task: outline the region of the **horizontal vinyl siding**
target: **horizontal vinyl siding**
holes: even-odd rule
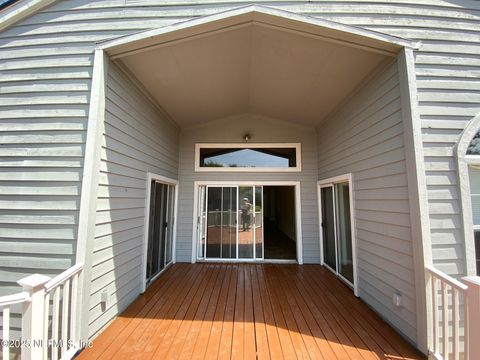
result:
[[[102,147],[95,231],[90,307],[90,335],[92,336],[131,302],[141,291],[141,267],[143,252],[143,245],[146,185],[146,176],[149,172],[175,179],[178,179],[178,130],[170,121],[165,119],[158,111],[112,63],[108,73],[106,96],[105,128]],[[102,309],[100,302],[101,291],[109,291],[110,298],[106,309]]]
[[[405,0],[402,5],[393,4],[373,5],[376,9],[366,6],[361,6],[355,11],[355,15],[343,13],[321,15],[330,19],[420,41],[420,49],[415,52],[416,73],[419,107],[422,130],[432,243],[432,254],[435,266],[449,274],[457,277],[465,274],[465,252],[462,231],[461,208],[454,153],[455,146],[463,130],[470,120],[480,112],[480,3],[475,1],[433,1],[428,4],[424,2],[412,4]]]
[[[87,113],[95,43],[127,34],[229,9],[251,2],[244,0],[217,1],[197,0],[192,2],[159,0],[140,1],[110,0],[70,0],[57,2],[0,33],[0,91],[2,104],[0,108],[0,131],[18,142],[4,144],[0,150],[5,177],[0,178],[0,195],[6,203],[1,213],[9,216],[23,196],[43,196],[53,199],[57,196],[65,196],[78,205],[69,207],[73,218],[77,218],[83,160]],[[453,148],[460,133],[471,118],[480,111],[477,92],[480,88],[479,64],[480,60],[480,4],[476,1],[399,0],[394,2],[356,0],[344,1],[282,1],[264,0],[257,3],[422,41],[419,50],[415,52],[417,82],[419,89],[420,113],[424,135],[424,149],[430,207],[448,210],[431,211],[433,254],[437,266],[452,275],[461,275],[464,270],[462,251],[458,252],[463,243],[459,210],[460,206],[453,159]],[[54,206],[43,210],[49,215],[62,215],[66,212]],[[0,234],[0,246],[10,247],[11,239]],[[35,231],[35,224],[27,224],[19,218],[16,224]],[[22,208],[26,216],[39,209],[29,210],[26,202]],[[73,240],[62,239],[75,250],[75,235]],[[38,135],[47,140],[40,142],[30,135]],[[54,234],[56,223],[51,223],[50,234]],[[69,141],[56,132],[64,132]],[[65,259],[74,259],[73,251]],[[37,226],[42,224],[43,217],[39,217]],[[27,237],[18,241],[33,242]],[[77,224],[71,224],[76,235]],[[44,262],[48,268],[48,256]],[[4,269],[14,272],[16,268]],[[11,218],[6,226],[12,225]]]
[[[196,229],[192,229],[193,219],[194,181],[300,181],[301,197],[303,259],[305,263],[319,263],[319,255],[317,201],[312,194],[316,194],[317,167],[316,138],[316,133],[314,129],[302,127],[297,125],[253,115],[246,114],[241,116],[216,121],[204,126],[181,130],[179,164],[180,183],[177,246],[177,261],[191,261],[192,255],[192,240]],[[264,142],[275,143],[300,142],[302,149],[302,171],[286,173],[198,173],[194,171],[194,163],[195,143],[206,142],[217,143],[240,142],[247,128],[252,135],[252,142]]]
[[[8,138],[17,140],[0,146],[0,164],[3,174],[0,178],[0,199],[3,205],[0,211],[0,252],[11,256],[32,256],[31,262],[17,262],[15,267],[0,265],[0,295],[12,292],[18,279],[34,272],[58,274],[56,255],[63,261],[61,268],[74,263],[81,184],[86,129],[94,48],[98,42],[139,31],[252,3],[247,0],[218,1],[214,0],[177,1],[171,0],[63,0],[0,32],[0,133]],[[421,41],[419,50],[415,51],[416,74],[420,106],[434,259],[435,265],[451,275],[458,276],[464,273],[464,251],[458,187],[456,182],[455,163],[453,150],[459,135],[471,118],[479,112],[478,92],[480,88],[480,2],[471,0],[398,0],[387,3],[381,0],[295,1],[264,0],[257,3]],[[356,192],[357,198],[384,195],[405,200],[405,187],[400,185],[403,176],[389,176],[391,186],[380,191],[366,181]],[[118,186],[100,187],[99,191],[102,197],[110,193],[123,198],[122,177],[112,174],[109,179]],[[383,224],[383,230],[405,241],[405,227],[394,224]],[[186,246],[186,239],[191,236],[191,226],[186,215],[183,221],[187,228],[178,230],[184,237],[179,246]],[[128,196],[140,196],[141,190],[131,186]],[[179,250],[179,258],[187,260],[189,249]],[[370,232],[372,220],[358,220]],[[36,268],[34,258],[42,254],[42,267]],[[187,198],[193,189],[187,188],[181,190]],[[311,201],[311,195],[301,193],[306,201]],[[41,229],[42,238],[36,237],[37,229]],[[44,244],[51,244],[47,254]],[[314,233],[310,242],[316,242]],[[40,142],[32,134],[39,136]]]
[[[403,126],[400,103],[399,77],[396,61],[375,78],[344,104],[338,112],[318,128],[319,178],[323,179],[347,173],[353,173],[354,214],[356,230],[358,278],[359,295],[414,342],[416,337],[415,296],[412,243],[410,224],[409,205],[403,136]],[[397,308],[391,303],[392,295],[398,291],[403,296],[401,308]]]

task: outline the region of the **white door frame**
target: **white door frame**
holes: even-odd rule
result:
[[[146,187],[144,218],[144,226],[143,243],[142,260],[141,283],[141,292],[144,293],[147,287],[147,281],[146,277],[147,267],[147,262],[148,240],[150,220],[150,208],[151,188],[151,184],[153,180],[164,184],[174,186],[174,198],[173,221],[172,248],[172,259],[171,263],[166,265],[164,269],[157,274],[150,282],[150,283],[171,265],[176,262],[176,249],[177,227],[178,199],[178,180],[173,179],[149,172],[147,172]]]
[[[198,230],[197,231],[199,213],[198,212],[198,194],[200,186],[270,186],[293,186],[295,190],[295,214],[296,234],[297,260],[298,264],[303,264],[303,250],[301,209],[301,186],[300,181],[195,181],[194,184],[193,220],[192,235],[192,253],[191,262],[194,263],[197,261],[197,250],[198,240],[197,236]]]
[[[319,215],[319,227],[320,249],[320,253],[321,265],[324,266],[333,272],[349,285],[352,285],[355,296],[358,296],[358,283],[357,260],[357,251],[356,230],[354,212],[353,181],[353,175],[349,173],[321,180],[317,182],[318,209]],[[322,216],[321,195],[321,187],[333,186],[333,190],[334,212],[335,210],[335,190],[334,185],[338,183],[343,183],[348,181],[349,187],[350,218],[351,226],[352,248],[353,274],[353,284],[352,284],[340,274],[336,269],[332,269],[324,263],[323,242]],[[335,239],[335,247],[336,261],[338,261],[337,239]],[[335,224],[335,238],[337,229]],[[335,222],[336,220],[336,215],[334,214]]]

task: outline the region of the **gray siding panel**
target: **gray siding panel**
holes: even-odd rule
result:
[[[403,139],[403,126],[399,99],[400,95],[396,61],[361,89],[318,129],[319,178],[323,179],[347,173],[353,173],[354,218],[356,226],[358,279],[359,295],[414,342],[416,337],[415,298],[415,289],[406,169]],[[392,303],[391,298],[396,291],[403,295],[403,308],[396,308]]]
[[[100,171],[100,184],[98,192],[95,235],[92,259],[93,266],[90,305],[90,335],[94,336],[101,328],[120,312],[140,293],[141,287],[140,277],[143,252],[143,244],[146,188],[146,177],[148,172],[176,179],[178,178],[178,131],[176,126],[164,118],[136,87],[113,63],[109,69],[106,94],[106,112]],[[100,293],[105,290],[109,291],[110,299],[106,309],[101,308]]]

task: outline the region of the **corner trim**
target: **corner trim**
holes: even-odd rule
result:
[[[425,282],[425,266],[432,265],[432,252],[430,226],[426,179],[424,163],[421,123],[418,109],[417,96],[417,87],[415,73],[415,61],[412,49],[403,48],[398,57],[398,67],[402,114],[404,130],[405,155],[409,200],[412,244],[415,280],[416,302],[416,338],[417,346],[425,355],[431,340],[432,332],[428,327],[431,309],[427,305],[430,301]]]
[[[83,170],[81,198],[78,229],[76,263],[84,263],[84,269],[80,283],[79,290],[79,306],[81,314],[88,314],[92,268],[92,257],[95,229],[96,212],[101,160],[101,153],[102,137],[104,132],[106,80],[108,72],[108,58],[103,50],[96,50],[95,52],[87,132],[84,169]],[[81,322],[79,330],[80,338],[85,341],[88,340],[89,315],[81,316]]]

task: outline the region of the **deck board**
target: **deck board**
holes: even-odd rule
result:
[[[413,348],[329,271],[317,265],[229,264],[204,263],[200,264],[176,264],[168,269],[98,337],[93,341],[93,347],[83,351],[77,359],[110,359],[114,358],[143,359],[283,359],[364,359],[421,359],[425,357]]]
[[[220,294],[226,275],[226,267],[222,266],[216,269],[217,274],[217,278],[216,282],[212,282],[211,286],[208,291],[205,292],[200,305],[195,315],[194,321],[191,325],[189,332],[185,334],[185,342],[180,348],[177,353],[180,359],[190,359],[198,357],[203,359],[205,352],[212,324],[212,321]],[[222,284],[222,286],[215,285],[218,284]]]

